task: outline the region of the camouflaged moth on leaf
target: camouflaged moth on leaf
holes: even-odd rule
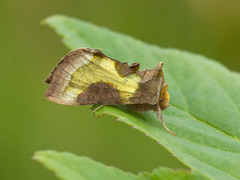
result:
[[[168,86],[164,79],[163,71],[162,70],[163,64],[161,61],[154,69],[139,71],[139,63],[137,62],[129,65],[125,62],[120,62],[104,55],[100,50],[86,48],[82,48],[70,52],[62,59],[50,74],[48,78],[44,81],[50,86],[45,93],[46,98],[56,103],[68,105],[126,105],[134,111],[145,111],[152,110],[156,112],[159,119],[162,123],[166,130],[175,135],[165,126],[162,115],[162,111],[168,107],[169,97],[167,90]]]

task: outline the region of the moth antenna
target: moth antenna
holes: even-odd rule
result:
[[[177,135],[171,131],[165,124],[163,119],[162,112],[160,106],[158,106],[157,114],[158,118],[162,123],[163,127],[170,133],[175,136]]]

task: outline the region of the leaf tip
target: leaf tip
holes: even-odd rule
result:
[[[32,159],[37,161],[42,162],[43,160],[44,159],[48,157],[50,157],[56,155],[57,155],[58,152],[56,152],[52,150],[47,150],[43,151],[38,151],[34,153],[31,157]]]
[[[50,24],[55,21],[65,20],[67,17],[67,16],[59,14],[56,14],[52,15],[46,18],[40,22],[40,25],[43,25]]]

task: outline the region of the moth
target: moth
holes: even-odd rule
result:
[[[45,93],[45,97],[49,100],[59,104],[70,105],[101,105],[99,108],[105,105],[126,105],[131,109],[139,112],[152,110],[156,112],[158,118],[162,123],[165,129],[172,134],[176,135],[168,129],[164,123],[162,113],[169,105],[169,95],[167,91],[168,87],[167,83],[165,81],[162,69],[164,64],[160,61],[154,69],[139,71],[140,64],[136,62],[130,65],[125,62],[120,62],[105,55],[101,51],[97,49],[82,48],[70,52],[61,60],[53,70],[45,81],[49,86]]]

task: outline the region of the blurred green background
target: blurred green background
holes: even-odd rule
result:
[[[29,158],[37,150],[53,149],[60,151],[68,151],[80,155],[85,155],[109,165],[115,166],[124,170],[136,173],[140,171],[148,171],[159,166],[167,166],[175,168],[187,168],[154,141],[148,138],[143,134],[122,123],[114,121],[114,117],[104,116],[99,119],[94,116],[88,106],[74,107],[58,105],[48,101],[42,96],[47,87],[43,81],[56,64],[68,51],[60,41],[60,38],[50,28],[40,27],[39,22],[53,14],[62,14],[76,17],[132,36],[150,43],[156,44],[162,47],[171,47],[198,53],[217,60],[232,70],[240,72],[240,1],[234,0],[183,0],[179,1],[173,0],[107,0],[101,1],[93,0],[89,1],[79,0],[45,0],[39,1],[21,0],[0,0],[0,58],[1,62],[0,69],[0,100],[1,104],[0,125],[0,180],[7,180],[50,180],[56,179],[53,174],[46,170],[39,164]]]

